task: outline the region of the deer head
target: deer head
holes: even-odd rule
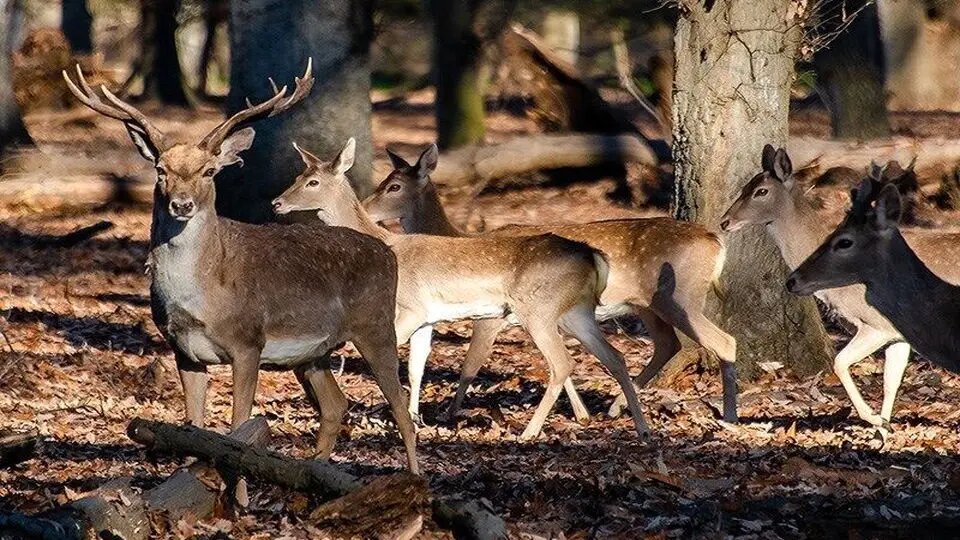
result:
[[[327,213],[337,213],[336,202],[349,199],[343,199],[344,191],[349,191],[349,196],[355,198],[345,173],[354,165],[356,146],[355,138],[350,137],[334,160],[328,162],[323,160],[301,147],[295,141],[293,145],[306,166],[304,172],[299,175],[291,186],[272,202],[275,214],[286,214],[293,211],[310,210],[321,210]]]
[[[387,152],[394,169],[381,183],[376,189],[363,203],[370,217],[375,221],[384,221],[394,219],[411,218],[410,214],[417,206],[423,191],[429,182],[429,176],[436,169],[439,155],[437,144],[432,144],[423,151],[414,165],[409,164],[405,159],[388,149]]]
[[[822,289],[836,288],[859,283],[869,284],[879,271],[880,263],[890,257],[890,244],[899,234],[897,229],[901,215],[901,197],[895,185],[887,184],[880,187],[873,179],[864,179],[851,193],[852,206],[844,220],[819,248],[790,275],[786,283],[787,289],[796,294],[807,295]]]
[[[214,212],[215,192],[213,179],[220,170],[234,164],[243,165],[240,153],[250,148],[255,136],[254,130],[246,125],[260,119],[274,116],[288,109],[308,95],[313,84],[312,60],[309,60],[303,77],[295,79],[295,90],[288,97],[286,85],[280,89],[270,80],[274,93],[270,99],[256,105],[247,102],[248,106],[222,122],[196,144],[170,143],[143,113],[131,105],[121,100],[104,86],[99,86],[106,102],[89,86],[78,65],[76,70],[79,87],[64,70],[63,76],[70,91],[84,104],[100,114],[123,122],[132,140],[142,156],[153,164],[156,170],[155,210],[168,212],[176,221],[188,221],[200,212]]]
[[[761,163],[763,171],[756,175],[745,185],[740,194],[721,219],[720,227],[724,231],[731,232],[752,224],[766,225],[776,220],[780,214],[784,205],[789,203],[795,180],[792,174],[792,163],[785,149],[781,148],[776,150],[768,144],[763,147]]]

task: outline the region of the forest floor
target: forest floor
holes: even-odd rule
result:
[[[470,332],[468,323],[440,325],[426,376],[422,408],[426,425],[419,432],[420,463],[435,492],[483,499],[508,523],[512,536],[520,538],[676,538],[725,536],[743,538],[916,538],[960,536],[960,379],[919,360],[908,368],[887,442],[882,445],[875,432],[857,419],[838,380],[830,373],[798,381],[774,364],[759,380],[741,385],[741,425],[718,422],[719,376],[714,372],[685,372],[666,387],[656,386],[640,393],[656,441],[639,443],[629,418],[610,419],[604,415],[617,390],[614,380],[574,342],[569,343],[579,364],[573,378],[593,415],[589,422],[578,424],[562,397],[538,441],[523,443],[517,439],[542,393],[548,370],[523,331],[512,329],[501,335],[493,357],[468,395],[466,416],[448,425],[437,418],[451,400]],[[44,439],[36,458],[0,473],[0,509],[33,513],[70,500],[112,478],[131,476],[139,488],[152,487],[183,463],[177,459],[149,456],[125,435],[126,424],[136,416],[179,423],[184,417],[180,385],[169,368],[171,354],[150,319],[145,263],[150,216],[148,208],[113,205],[95,210],[36,213],[21,208],[0,210],[0,324],[7,342],[0,342],[0,428],[37,427]],[[620,207],[605,198],[613,182],[601,182],[492,191],[475,197],[462,192],[443,192],[455,220],[465,225],[568,221],[662,214],[664,209]],[[370,476],[404,469],[400,441],[383,400],[361,360],[348,346],[340,383],[352,404],[332,460],[354,473]],[[251,508],[237,521],[176,522],[163,536],[214,538],[312,538],[322,534],[310,526],[311,497],[253,483]],[[253,413],[267,416],[274,433],[273,448],[294,457],[311,457],[317,421],[292,373],[263,372]],[[377,112],[374,125],[379,158],[389,141],[408,153],[431,139],[433,123],[428,109],[407,113]],[[117,125],[105,137],[87,120],[57,124],[54,116],[32,124],[42,145],[73,142],[94,149],[126,143]],[[36,247],[33,235],[61,234],[106,218],[116,226],[99,237],[68,249]],[[226,429],[230,404],[229,369],[213,367],[208,418],[213,428]],[[612,343],[624,352],[633,374],[651,358],[650,342],[610,324]],[[852,371],[866,398],[877,406],[883,388],[879,361],[864,361]],[[491,121],[491,141],[530,130],[527,122],[497,113]],[[428,524],[422,537],[444,537],[445,533]],[[216,122],[214,112],[185,132]],[[186,116],[164,115],[170,128]]]

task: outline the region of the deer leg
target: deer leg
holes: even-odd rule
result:
[[[633,381],[636,388],[644,388],[657,375],[667,362],[677,354],[682,347],[673,327],[650,310],[643,309],[638,311],[638,315],[641,319],[654,345],[653,356],[650,361]],[[626,397],[622,393],[615,399],[608,412],[609,416],[615,418],[619,416],[627,404]]]
[[[859,417],[874,426],[881,426],[883,421],[864,400],[856,384],[853,380],[850,373],[850,367],[859,362],[889,341],[890,336],[866,326],[860,328],[850,341],[835,357],[833,367],[835,373],[841,382]]]
[[[250,418],[257,388],[259,370],[260,350],[251,348],[231,355],[232,363],[233,389],[233,401],[231,429],[234,429]]]
[[[564,328],[578,339],[610,372],[619,384],[628,404],[638,433],[642,439],[646,440],[650,438],[649,428],[644,418],[633,381],[630,377],[622,354],[607,342],[595,318],[593,306],[581,304],[568,311],[561,320]]]
[[[206,366],[192,361],[181,352],[175,351],[176,364],[184,393],[186,414],[188,422],[198,427],[204,427],[205,404],[209,378]]]
[[[573,369],[573,360],[566,348],[555,324],[536,322],[525,326],[534,342],[545,358],[548,364],[550,376],[545,393],[537,407],[532,418],[521,436],[521,440],[531,440],[540,434],[544,422],[558,398],[564,382],[568,379]]]
[[[474,321],[470,343],[463,366],[462,366],[458,385],[454,399],[446,414],[448,420],[454,419],[461,408],[467,391],[480,369],[489,357],[498,334],[506,324],[505,319],[482,319]]]
[[[316,442],[316,454],[319,459],[329,459],[336,442],[348,405],[347,399],[342,392],[332,373],[329,363],[329,354],[315,361],[309,363],[295,370],[295,374],[306,392],[308,399],[320,415],[321,420]]]
[[[408,403],[405,393],[400,383],[398,372],[399,363],[396,351],[396,342],[393,335],[380,335],[384,328],[380,328],[367,332],[361,336],[354,337],[353,342],[360,353],[367,361],[376,381],[389,405],[405,446],[409,470],[414,474],[419,474],[419,467],[416,452],[416,430],[407,407]]]
[[[890,345],[886,348],[883,378],[884,393],[880,416],[885,424],[889,424],[891,419],[895,400],[905,372],[909,359],[911,347],[907,342],[898,342]]]
[[[433,326],[427,325],[416,330],[409,339],[408,379],[410,388],[409,413],[415,422],[420,422],[419,405],[423,375],[431,349]]]

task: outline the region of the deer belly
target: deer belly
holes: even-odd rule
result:
[[[306,361],[321,355],[329,348],[327,336],[319,337],[305,337],[274,338],[270,337],[262,349],[260,363],[276,366],[290,367],[298,365]]]
[[[630,304],[624,303],[620,303],[616,304],[612,304],[598,305],[595,309],[595,318],[599,321],[603,321],[632,314],[636,311],[634,309]]]
[[[504,318],[509,312],[507,306],[502,304],[490,303],[437,303],[430,304],[427,311],[428,323],[433,323],[445,321],[454,321],[468,319]]]

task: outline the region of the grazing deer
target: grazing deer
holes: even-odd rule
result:
[[[382,242],[348,229],[313,225],[250,225],[216,215],[214,176],[226,166],[244,163],[239,154],[251,146],[255,133],[248,123],[282,113],[304,98],[314,84],[311,63],[289,97],[285,86],[266,101],[239,111],[212,130],[197,144],[168,144],[160,131],[138,110],[101,87],[106,103],[90,88],[77,67],[79,87],[63,72],[69,88],[80,101],[100,114],[123,122],[140,153],[157,168],[150,244],[151,308],[155,324],[173,349],[185,395],[188,421],[203,426],[209,364],[231,364],[233,375],[233,428],[250,418],[260,368],[292,369],[322,418],[316,446],[320,457],[329,457],[348,404],[330,370],[329,355],[345,341],[352,341],[367,361],[390,406],[404,442],[410,470],[416,474],[415,428],[405,406],[405,395],[399,381],[392,305],[396,287],[396,258]]]
[[[736,402],[735,339],[712,323],[703,313],[706,298],[722,268],[725,250],[718,237],[697,225],[666,218],[612,220],[573,225],[529,226],[510,226],[486,233],[485,238],[552,233],[571,240],[585,243],[605,254],[611,263],[608,282],[595,316],[601,320],[632,313],[640,317],[654,343],[654,355],[650,362],[634,380],[635,386],[644,387],[680,349],[677,329],[721,358],[725,420],[736,422]],[[469,237],[449,221],[429,176],[436,166],[436,149],[431,145],[413,165],[388,150],[394,170],[363,203],[375,221],[399,219],[404,232],[460,237]],[[450,413],[454,415],[461,404],[464,393],[490,354],[496,336],[503,327],[502,320],[475,321],[457,393]],[[624,403],[621,395],[611,407],[609,415],[619,416]]]
[[[538,435],[561,390],[575,365],[558,330],[562,328],[576,337],[611,373],[624,391],[638,434],[645,439],[650,435],[622,356],[605,339],[592,314],[609,272],[603,255],[585,245],[548,234],[524,237],[453,238],[423,235],[398,235],[378,226],[365,212],[345,176],[354,161],[355,143],[352,137],[332,162],[323,161],[295,144],[307,168],[273,204],[276,212],[281,214],[297,210],[315,210],[325,222],[348,227],[383,240],[397,255],[398,273],[396,328],[398,344],[410,341],[411,410],[416,411],[423,371],[430,349],[432,326],[439,321],[515,317],[529,333],[549,364],[550,376],[546,392],[521,437],[528,440]]]
[[[910,349],[892,323],[865,300],[863,286],[849,286],[824,291],[816,295],[841,317],[856,328],[853,338],[835,357],[833,368],[861,419],[875,426],[884,427],[889,424],[897,392],[909,358]],[[777,245],[786,264],[794,270],[830,235],[829,227],[796,183],[792,173],[792,164],[785,150],[766,145],[762,154],[762,171],[749,181],[721,219],[721,230],[732,232],[748,225],[764,225]],[[955,283],[960,282],[960,234],[931,231],[903,233],[906,240],[940,277]],[[883,402],[879,415],[866,403],[850,374],[850,367],[886,344]]]
[[[820,290],[859,284],[865,286],[865,302],[884,315],[910,344],[927,359],[955,373],[960,373],[960,288],[945,281],[927,267],[897,228],[902,214],[901,199],[896,186],[887,184],[880,188],[868,179],[862,182],[851,194],[852,206],[845,219],[825,240],[788,278],[785,286],[795,294],[808,295]]]

